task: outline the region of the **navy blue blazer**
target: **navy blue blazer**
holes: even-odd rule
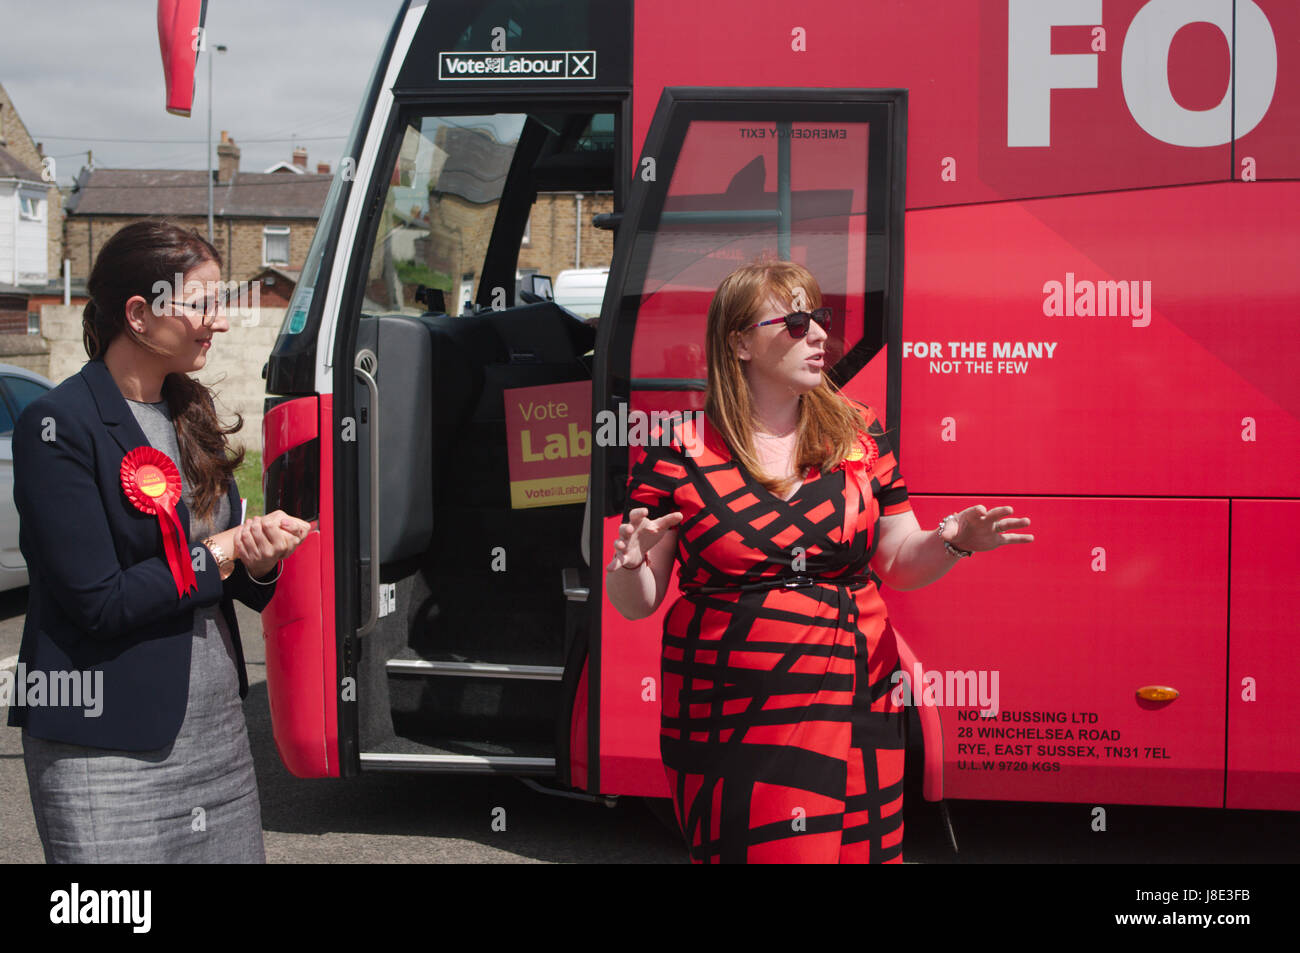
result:
[[[140,751],[162,748],[173,743],[186,712],[194,609],[219,603],[233,637],[241,699],[249,688],[232,598],[260,612],[271,599],[276,587],[254,583],[241,562],[224,582],[209,550],[195,572],[197,589],[180,598],[164,553],[158,517],[140,512],[126,497],[120,484],[120,461],[134,448],[150,445],[103,360],[90,360],[83,369],[26,407],[13,431],[14,497],[20,517],[20,547],[29,568],[30,594],[18,661],[31,686],[33,672],[103,672],[98,717],[87,717],[87,706],[10,705],[9,726],[23,726],[36,737],[79,745]],[[234,478],[229,483],[230,527],[240,524],[241,506]],[[189,538],[189,512],[183,500],[176,508],[192,552],[202,543]]]

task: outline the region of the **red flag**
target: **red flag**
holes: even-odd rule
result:
[[[194,97],[195,77],[201,34],[206,12],[206,0],[158,0],[157,21],[166,88],[166,108],[169,113],[186,117],[190,116]]]

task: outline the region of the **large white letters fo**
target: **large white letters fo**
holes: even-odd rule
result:
[[[1258,124],[1271,105],[1277,77],[1277,52],[1275,38],[1266,16],[1253,0],[1237,0],[1236,51],[1232,52],[1232,0],[1153,0],[1137,12],[1124,39],[1121,67],[1123,92],[1129,110],[1137,123],[1152,137],[1173,145],[1193,147],[1220,146],[1232,139],[1233,76],[1230,69],[1227,88],[1219,104],[1207,110],[1187,110],[1174,99],[1168,83],[1168,57],[1172,38],[1183,26],[1196,22],[1208,22],[1222,31],[1236,65],[1236,135],[1241,138]]]
[[[1097,53],[1051,54],[1051,31],[1053,26],[1092,25],[1102,24],[1102,0],[1008,0],[1008,66],[1007,147],[1050,146],[1050,91],[1055,88],[1097,88]]]

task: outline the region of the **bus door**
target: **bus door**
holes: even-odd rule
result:
[[[812,270],[834,315],[828,346],[828,374],[849,393],[873,406],[894,432],[897,426],[901,316],[906,94],[904,90],[666,88],[655,112],[635,174],[605,297],[596,349],[594,403],[596,410],[630,422],[618,445],[596,445],[593,460],[590,597],[598,605],[600,630],[589,646],[586,787],[606,793],[668,796],[658,745],[660,660],[663,614],[677,596],[674,586],[655,615],[635,622],[625,619],[601,596],[602,567],[609,562],[622,515],[636,416],[656,411],[702,411],[706,372],[704,344],[707,309],[714,291],[727,273],[762,255],[798,260]]]
[[[621,214],[630,92],[631,3],[409,2],[400,13],[352,141],[352,177],[323,216],[303,280],[318,292],[305,306],[294,299],[269,369],[268,390],[278,394],[315,393],[268,409],[268,502],[292,499],[295,479],[318,482],[320,530],[316,548],[288,561],[276,616],[268,621],[268,679],[277,746],[295,774],[319,776],[364,771],[499,772],[551,778],[567,760],[569,710],[580,674],[565,680],[565,664],[581,627],[584,510],[590,453],[589,415],[595,324],[553,302],[549,279],[565,269],[609,266],[613,234],[592,228],[591,216]]]

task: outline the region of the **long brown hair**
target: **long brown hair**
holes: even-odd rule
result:
[[[153,303],[156,297],[155,284],[161,282],[171,288],[177,274],[184,275],[209,261],[222,265],[218,250],[198,234],[165,221],[151,220],[126,225],[112,236],[99,251],[87,283],[90,298],[83,312],[83,344],[91,360],[101,359],[112,341],[125,333],[140,347],[155,354],[164,353],[158,346],[138,335],[125,318],[125,303],[136,294]],[[196,515],[208,517],[228,491],[229,481],[242,462],[246,451],[239,445],[232,451],[226,438],[243,427],[241,414],[232,427],[224,427],[217,415],[212,394],[205,385],[184,373],[170,373],[165,377],[161,392],[169,407],[176,430],[184,474],[191,489]]]
[[[822,306],[821,287],[809,270],[797,262],[770,259],[756,261],[736,269],[722,281],[711,302],[707,318],[706,353],[708,372],[705,406],[707,419],[726,443],[735,459],[769,491],[783,497],[795,483],[793,478],[777,479],[766,474],[755,452],[753,440],[753,400],[741,361],[732,345],[736,336],[755,319],[770,296],[793,308],[794,287],[804,288],[810,310]],[[823,373],[819,386],[800,396],[796,461],[798,470],[816,466],[824,472],[837,465],[854,448],[858,431],[867,429],[864,417]]]

